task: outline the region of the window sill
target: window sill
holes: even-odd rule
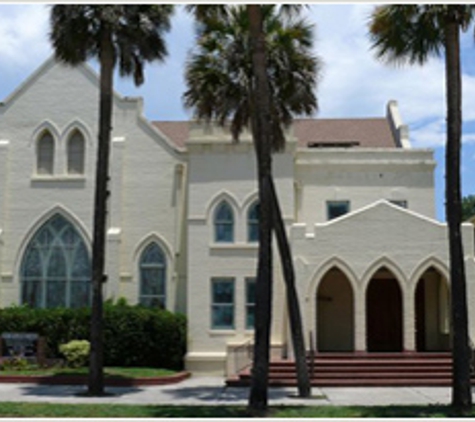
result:
[[[230,336],[236,334],[236,330],[234,329],[209,329],[208,332],[211,338],[212,337]]]
[[[242,243],[220,243],[214,242],[209,244],[209,248],[211,249],[226,250],[257,250],[259,245],[258,242]]]
[[[66,183],[85,182],[86,180],[85,175],[33,175],[31,178],[32,183]]]

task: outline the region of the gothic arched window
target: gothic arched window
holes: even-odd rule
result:
[[[68,160],[67,164],[68,168],[67,167],[68,174],[84,174],[85,150],[85,142],[84,137],[80,132],[76,130],[70,137],[68,141],[68,150],[67,154]]]
[[[234,242],[234,218],[233,211],[230,205],[226,201],[222,201],[216,209],[214,221],[215,233],[215,242]]]
[[[140,280],[140,296],[139,300],[141,304],[145,306],[166,308],[166,259],[164,253],[157,243],[151,242],[145,249],[141,255],[139,264]]]
[[[249,207],[247,219],[248,233],[248,242],[257,242],[259,238],[259,203],[256,201]]]
[[[80,307],[89,305],[91,297],[91,264],[89,254],[85,242],[75,227],[65,218],[61,214],[56,214],[43,224],[28,244],[23,257],[20,274],[22,289],[22,302],[36,308],[69,307]]]
[[[36,173],[40,175],[52,175],[54,171],[54,140],[52,135],[47,131],[42,134],[37,143],[37,166]]]

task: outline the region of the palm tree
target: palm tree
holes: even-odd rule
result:
[[[397,63],[424,64],[430,56],[437,56],[445,52],[447,124],[446,163],[446,213],[448,224],[451,286],[452,300],[451,306],[453,345],[453,367],[452,406],[462,411],[470,409],[472,402],[470,387],[470,350],[468,334],[468,325],[465,272],[461,232],[460,152],[461,146],[462,116],[461,107],[462,91],[460,61],[460,30],[467,28],[473,17],[473,6],[465,5],[389,5],[377,7],[373,12],[370,27],[370,36],[378,57]]]
[[[121,76],[133,75],[135,85],[141,85],[144,80],[144,64],[153,60],[163,61],[167,53],[163,34],[170,29],[170,17],[173,11],[173,5],[81,5],[54,5],[51,10],[50,22],[51,28],[50,39],[53,45],[56,57],[59,61],[75,66],[92,58],[98,58],[100,66],[100,91],[98,149],[97,155],[92,254],[92,288],[91,343],[88,388],[88,394],[96,396],[104,393],[103,371],[102,304],[103,300],[102,285],[108,278],[104,273],[106,224],[109,170],[109,156],[112,119],[113,71],[118,63]]]
[[[312,42],[312,28],[302,20],[288,13],[280,13],[274,5],[258,6],[251,5],[218,8],[213,12],[212,7],[199,8],[198,47],[187,64],[186,77],[188,88],[184,95],[185,105],[194,109],[197,118],[209,122],[213,120],[222,126],[229,126],[234,139],[238,140],[240,133],[249,126],[253,135],[257,161],[258,185],[260,209],[258,267],[257,273],[254,358],[249,409],[257,413],[265,412],[267,405],[267,395],[272,288],[272,258],[271,231],[274,226],[273,209],[279,204],[273,204],[272,187],[272,167],[271,152],[282,150],[285,144],[284,130],[291,124],[294,114],[311,114],[317,109],[317,103],[314,91],[320,62],[311,54]],[[305,365],[296,366],[306,374],[307,388],[298,389],[303,394],[310,394],[302,335],[300,335],[301,348],[295,353]],[[300,314],[295,294],[287,297],[293,305],[288,314]],[[275,230],[280,237],[286,231]],[[284,261],[291,264],[291,258]]]

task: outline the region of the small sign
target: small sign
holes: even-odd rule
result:
[[[17,356],[22,357],[36,357],[37,353],[39,336],[37,333],[21,333],[5,332],[7,333],[2,333],[1,337],[3,342],[2,353],[2,357],[13,357]]]

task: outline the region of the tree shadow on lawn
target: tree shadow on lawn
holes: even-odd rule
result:
[[[87,394],[87,385],[63,385],[29,384],[21,387],[22,395],[28,396],[47,397],[56,398],[61,397],[63,398],[78,397],[90,398],[94,397]],[[113,387],[105,386],[104,389],[105,395],[97,397],[118,397],[132,394],[136,394],[142,391],[142,389],[137,387]]]
[[[162,391],[162,393],[170,396],[170,400],[184,400],[188,399],[194,403],[199,404],[199,402],[207,403],[214,402],[217,404],[221,403],[234,404],[238,404],[247,403],[249,395],[249,388],[243,387],[209,386],[180,387],[179,384],[173,388],[167,388]],[[269,402],[289,397],[289,391],[281,389],[271,389],[269,392]]]

